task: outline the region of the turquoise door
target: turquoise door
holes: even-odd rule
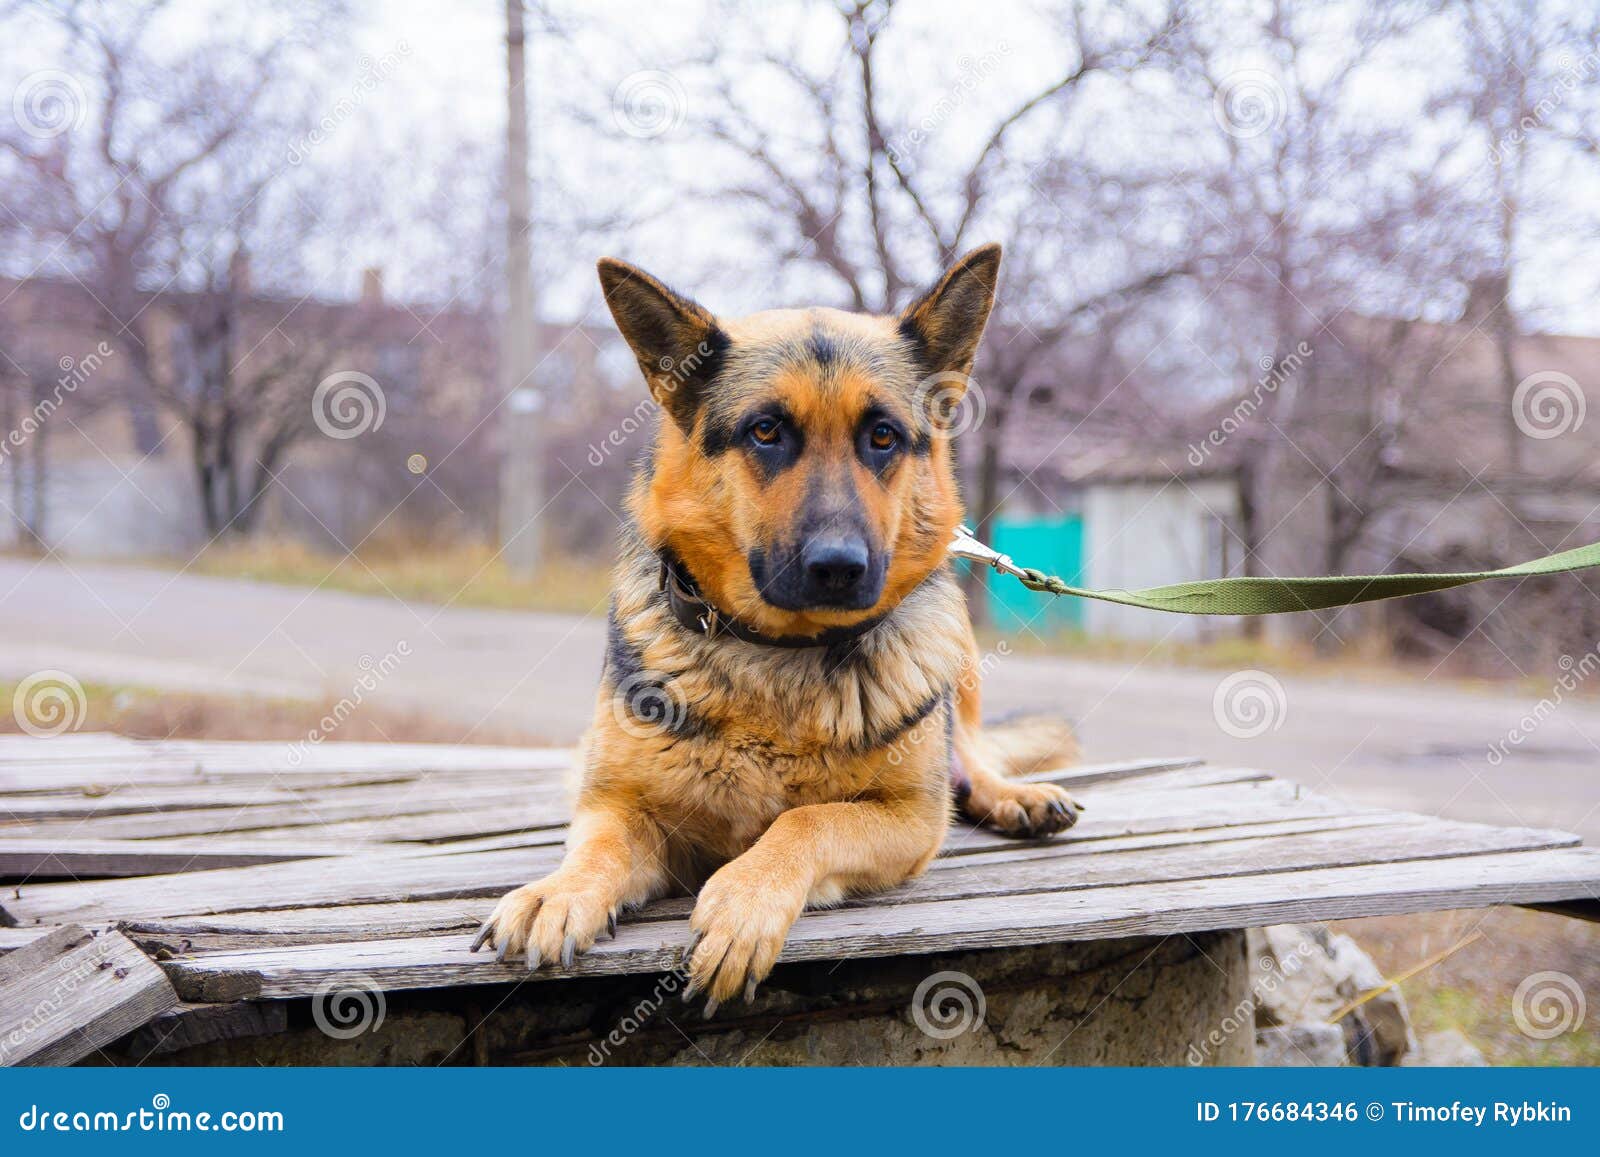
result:
[[[997,519],[993,525],[992,545],[1022,566],[1036,568],[1059,576],[1072,585],[1083,585],[1083,526],[1081,517],[1074,515],[1050,519]],[[993,624],[1002,631],[1020,631],[1023,626],[1042,637],[1065,630],[1081,630],[1083,625],[1082,599],[1044,595],[1031,591],[1006,576],[991,574],[989,582],[989,602]]]

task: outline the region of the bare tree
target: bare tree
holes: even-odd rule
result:
[[[703,72],[703,100],[695,104],[693,148],[704,153],[697,170],[712,175],[698,192],[740,217],[780,277],[807,271],[836,286],[846,307],[891,312],[963,250],[993,239],[1010,244],[1005,283],[993,325],[1008,343],[989,342],[977,375],[988,415],[980,426],[969,508],[985,534],[1000,502],[1004,427],[1021,402],[1018,384],[1033,364],[1061,344],[1083,339],[1088,320],[1158,290],[1188,270],[1187,247],[1145,245],[1133,235],[1122,238],[1117,261],[1095,247],[1115,243],[1143,206],[1140,180],[1115,184],[1087,155],[1096,133],[1075,120],[1082,93],[1096,83],[1124,83],[1145,70],[1166,67],[1182,46],[1183,22],[1175,9],[1163,3],[1121,6],[1115,20],[1105,5],[1076,0],[1048,13],[1051,58],[1061,60],[1060,70],[1028,92],[1004,98],[1005,45],[951,62],[931,85],[927,73],[907,74],[904,55],[893,46],[901,10],[892,0],[844,0],[836,6],[831,53],[819,60],[768,30],[766,16],[729,8],[715,55],[676,66],[686,75]],[[1094,212],[1039,215],[1036,186],[1069,183]],[[954,146],[953,121],[981,126],[972,142]]]
[[[176,418],[189,438],[194,477],[208,535],[247,531],[286,451],[310,430],[312,392],[349,336],[325,325],[337,313],[304,308],[311,297],[303,255],[310,236],[327,233],[331,209],[328,182],[311,180],[300,160],[317,121],[297,92],[296,56],[321,43],[337,20],[337,8],[289,4],[256,12],[270,29],[266,37],[236,25],[218,29],[174,59],[162,32],[163,5],[135,3],[47,10],[69,42],[83,126],[39,139],[15,132],[0,141],[8,161],[8,200],[49,267],[78,282],[94,302],[102,329],[136,370],[136,384],[126,400],[140,448],[152,452],[163,438],[159,414]]]
[[[1222,160],[1210,164],[1204,186],[1207,216],[1232,249],[1205,288],[1205,311],[1219,323],[1208,353],[1211,363],[1237,383],[1223,410],[1245,403],[1252,410],[1228,448],[1241,476],[1240,540],[1246,574],[1339,565],[1371,515],[1386,434],[1399,394],[1372,379],[1365,351],[1343,349],[1340,317],[1403,316],[1440,296],[1439,271],[1426,265],[1435,252],[1412,245],[1449,206],[1441,204],[1425,147],[1410,131],[1375,120],[1356,97],[1375,55],[1402,42],[1430,13],[1428,6],[1370,2],[1333,9],[1274,1],[1258,18],[1211,22],[1200,39],[1201,95],[1212,108]],[[1333,525],[1322,558],[1272,551],[1268,535],[1291,513],[1305,508],[1311,487],[1330,489]],[[1328,426],[1328,394],[1339,393],[1340,424]],[[1407,331],[1385,331],[1383,341],[1402,341]]]

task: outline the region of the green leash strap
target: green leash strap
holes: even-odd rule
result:
[[[959,534],[951,552],[1013,575],[1030,589],[1056,595],[1066,595],[1167,612],[1202,615],[1263,615],[1324,609],[1445,590],[1490,579],[1523,578],[1571,572],[1600,566],[1600,543],[1579,547],[1497,570],[1438,574],[1395,574],[1289,578],[1245,577],[1183,583],[1137,590],[1093,590],[1069,585],[1057,577],[1035,569],[1016,566],[1010,559],[975,541],[968,531],[965,538]]]

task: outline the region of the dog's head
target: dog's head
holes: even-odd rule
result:
[[[862,315],[824,308],[770,311],[735,320],[719,318],[636,267],[607,258],[598,264],[607,305],[665,414],[652,459],[630,501],[646,539],[677,554],[713,604],[768,634],[805,635],[867,619],[891,608],[940,564],[960,514],[950,430],[993,300],[1001,249],[991,244],[965,255],[943,274],[935,286],[899,316]]]

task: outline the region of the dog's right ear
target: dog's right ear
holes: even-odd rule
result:
[[[728,347],[728,338],[710,312],[637,267],[611,258],[602,258],[597,266],[604,297],[619,330],[634,353],[653,396],[686,433],[692,428],[695,412]]]

